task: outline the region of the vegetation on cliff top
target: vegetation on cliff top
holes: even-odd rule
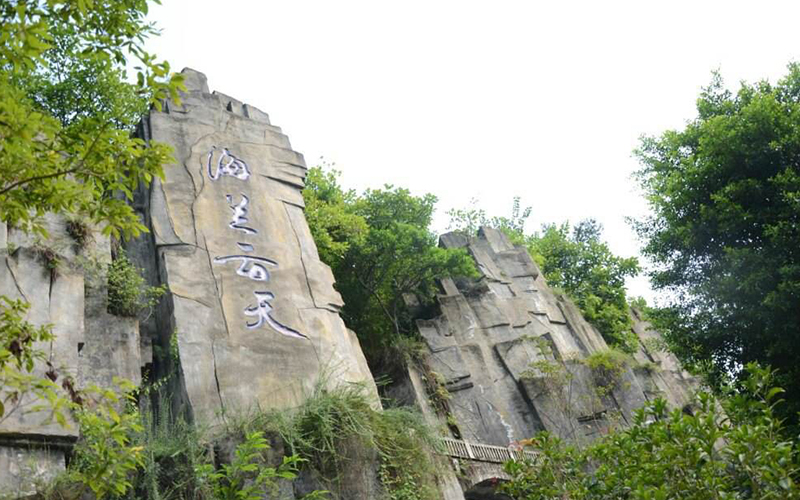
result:
[[[143,140],[131,137],[130,130],[150,103],[159,106],[162,98],[177,98],[182,82],[182,75],[169,75],[168,63],[158,61],[143,49],[144,40],[155,32],[153,26],[144,21],[149,6],[146,0],[78,2],[50,0],[45,2],[10,1],[0,4],[0,119],[0,220],[10,226],[46,235],[40,219],[45,212],[82,216],[103,226],[107,234],[137,235],[144,229],[126,200],[113,195],[121,191],[129,201],[136,186],[162,174],[162,166],[169,157],[169,147],[157,144],[145,145]],[[137,85],[125,83],[124,68],[130,58],[138,60],[141,68]]]
[[[332,268],[345,303],[343,316],[348,326],[356,331],[372,367],[383,374],[399,359],[395,347],[403,344],[398,337],[415,337],[415,330],[404,299],[405,294],[415,294],[426,306],[432,302],[435,291],[435,279],[450,276],[476,276],[471,258],[462,249],[444,249],[436,247],[436,239],[429,228],[436,198],[430,194],[420,197],[413,196],[405,189],[387,186],[382,190],[368,190],[360,195],[339,185],[337,171],[317,167],[309,170],[304,196],[308,221],[322,260]],[[485,212],[474,207],[449,212],[452,228],[473,234],[482,225],[491,225],[504,231],[514,243],[525,245],[539,264],[550,285],[567,293],[576,303],[587,319],[597,327],[609,343],[627,352],[635,351],[637,343],[628,309],[624,278],[637,274],[639,270],[637,259],[617,257],[602,240],[602,228],[595,220],[586,220],[571,228],[567,223],[544,225],[541,233],[526,234],[524,228],[530,209],[520,210],[519,199],[515,199],[511,217],[488,217]]]

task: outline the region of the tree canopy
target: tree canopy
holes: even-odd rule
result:
[[[343,297],[345,304],[342,315],[347,325],[357,332],[368,360],[377,373],[385,373],[399,361],[395,350],[405,339],[417,336],[405,298],[413,294],[423,305],[431,303],[436,293],[436,279],[451,276],[474,276],[476,272],[471,258],[463,249],[445,249],[437,246],[437,238],[429,229],[436,199],[433,195],[414,196],[406,189],[388,185],[381,189],[369,189],[360,194],[345,190],[338,184],[338,172],[315,167],[309,170],[304,191],[307,219],[323,261],[332,267],[336,280],[336,286]]]
[[[167,146],[154,144],[147,148],[142,140],[131,136],[131,127],[150,103],[159,106],[162,99],[178,97],[182,75],[169,75],[169,64],[157,60],[143,49],[143,41],[156,30],[144,18],[148,10],[147,0],[95,1],[31,1],[17,0],[0,4],[0,148],[0,221],[24,230],[45,234],[39,219],[45,212],[82,215],[103,226],[108,234],[137,235],[144,229],[127,203],[114,194],[121,193],[130,199],[136,186],[162,174],[161,165],[170,157]],[[125,64],[131,57],[140,61],[137,84],[125,83]]]
[[[602,226],[593,219],[586,219],[571,227],[567,222],[561,225],[545,224],[541,232],[528,237],[526,243],[531,253],[540,257],[542,271],[550,285],[562,290],[575,301],[586,319],[598,329],[608,343],[626,352],[633,352],[639,343],[632,329],[632,320],[629,310],[625,279],[636,275],[640,271],[636,257],[625,258],[615,255],[602,239]]]
[[[727,90],[718,74],[697,99],[697,116],[681,130],[670,130],[657,137],[644,137],[637,152],[643,168],[637,174],[653,214],[634,223],[644,243],[643,253],[657,265],[651,275],[655,288],[671,292],[671,302],[655,314],[655,321],[685,361],[707,365],[716,381],[737,373],[742,365],[755,360],[778,369],[793,412],[800,408],[800,365],[798,361],[800,341],[800,65],[790,64],[787,75],[776,84],[763,81],[754,84],[742,83],[737,93]]]

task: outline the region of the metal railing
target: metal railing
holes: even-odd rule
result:
[[[520,448],[514,447],[502,447],[498,446],[466,442],[450,438],[440,438],[447,455],[451,457],[491,463],[503,463],[512,459],[518,460],[527,459],[535,462],[538,454],[532,451],[526,451]]]

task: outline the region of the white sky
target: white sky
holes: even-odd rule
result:
[[[641,136],[680,127],[694,115],[694,103],[701,86],[708,84],[712,70],[719,68],[730,87],[740,80],[779,79],[789,61],[800,59],[799,31],[800,1],[635,1],[629,2],[437,1],[320,1],[164,0],[163,7],[153,6],[150,17],[164,32],[148,46],[177,70],[187,66],[206,73],[211,87],[264,110],[289,137],[295,150],[304,154],[310,167],[322,156],[336,163],[345,186],[360,189],[391,183],[440,197],[435,228],[441,232],[447,225],[446,209],[465,207],[474,196],[491,215],[509,215],[513,195],[534,208],[527,228],[536,230],[541,223],[596,217],[605,227],[605,237],[617,254],[638,255],[638,243],[623,217],[645,213],[646,207],[629,175],[639,167],[631,153]],[[653,298],[645,278],[629,282],[630,293]]]

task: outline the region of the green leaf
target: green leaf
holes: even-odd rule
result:
[[[778,395],[786,392],[783,388],[779,387],[774,387],[768,391],[765,397],[766,401],[771,401],[774,397]]]

